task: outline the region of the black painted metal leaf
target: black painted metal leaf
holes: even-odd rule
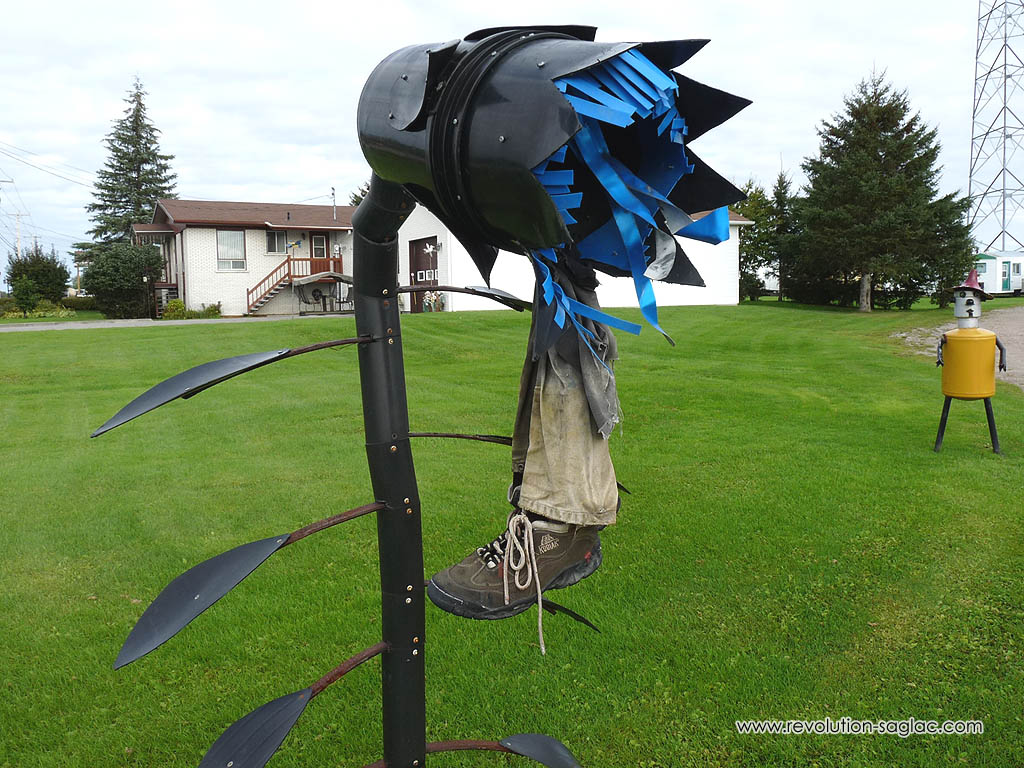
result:
[[[517,734],[501,740],[500,744],[518,754],[532,759],[550,768],[582,768],[570,751],[558,740],[544,734]]]
[[[205,754],[198,768],[262,768],[277,750],[308,704],[312,696],[311,687],[280,697],[260,707],[229,726]]]
[[[164,643],[222,597],[289,540],[287,533],[242,545],[198,564],[170,582],[144,612],[126,640],[114,664],[115,670],[136,660]]]
[[[575,620],[587,626],[596,632],[600,633],[600,630],[591,622],[583,616],[568,608],[545,597],[542,600],[543,608],[553,614],[563,613]]]
[[[218,383],[269,363],[281,358],[292,350],[286,349],[249,354],[213,361],[194,367],[156,385],[133,400],[93,433],[90,437],[96,437],[143,414],[180,397],[190,397]]]

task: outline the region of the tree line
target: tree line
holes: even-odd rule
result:
[[[751,180],[744,186],[748,198],[734,208],[754,223],[740,230],[740,293],[743,298],[757,299],[765,292],[762,275],[777,277],[779,297],[803,303],[857,306],[860,310],[907,309],[926,295],[944,307],[952,299],[952,288],[959,283],[974,263],[974,247],[966,220],[969,198],[938,194],[939,150],[936,134],[911,108],[906,91],[896,91],[881,73],[862,81],[844,101],[844,110],[819,126],[819,151],[800,165],[808,182],[795,192],[789,175],[781,171],[769,192]]]

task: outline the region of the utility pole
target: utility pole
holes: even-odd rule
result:
[[[1024,134],[1019,92],[1024,82],[1024,69],[1020,65],[1021,40],[1024,35],[1024,0],[979,0],[971,154],[968,192],[971,202],[969,222],[976,245],[981,249],[1024,250],[1024,235],[1021,230],[1024,219],[1024,155],[1019,151]]]
[[[336,207],[335,188],[332,186],[331,189],[332,205],[333,221],[337,222]]]
[[[20,259],[22,255],[21,246],[21,233],[20,220],[25,214],[16,211],[13,215],[16,219],[16,243],[17,257]]]
[[[20,218],[21,214],[15,213],[16,220],[17,226],[17,246],[18,256],[20,259]],[[13,179],[0,179],[0,184],[7,183],[12,184],[14,183]]]

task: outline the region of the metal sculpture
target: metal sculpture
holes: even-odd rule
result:
[[[998,365],[1000,371],[1006,371],[1006,349],[994,332],[980,328],[981,302],[992,298],[980,286],[977,271],[972,269],[964,283],[954,289],[954,313],[957,319],[958,328],[942,335],[937,346],[936,365],[942,367],[941,385],[945,398],[934,448],[937,453],[941,450],[950,406],[952,399],[969,400],[983,400],[994,453],[1001,453],[991,400],[995,392],[994,355],[997,347],[1000,353]]]
[[[543,345],[580,326],[582,316],[638,333],[639,327],[573,302],[551,281],[548,263],[576,259],[611,274],[632,276],[645,318],[658,328],[650,280],[703,284],[674,235],[716,243],[729,234],[724,206],[742,198],[742,193],[707,167],[684,145],[750,103],[670,72],[703,47],[707,40],[595,44],[593,27],[520,27],[482,30],[454,42],[403,49],[382,62],[368,80],[359,103],[359,141],[374,172],[369,191],[353,216],[355,337],[215,361],[177,375],[138,397],[92,434],[98,436],[176,398],[186,398],[244,372],[318,349],[348,345],[358,348],[366,448],[374,501],[291,532],[245,544],[197,565],[171,582],[145,611],[118,656],[115,668],[136,660],[171,638],[277,551],[309,535],[372,512],[376,514],[381,576],[382,638],[307,687],[264,704],[229,727],[202,759],[202,767],[257,768],[269,760],[312,699],[362,662],[381,657],[384,759],[367,768],[419,768],[434,751],[477,749],[520,754],[552,768],[581,768],[572,753],[556,739],[538,734],[517,734],[498,741],[464,740],[426,743],[425,678],[425,599],[420,505],[410,442],[413,437],[461,438],[509,445],[509,437],[409,431],[398,295],[419,290],[459,291],[487,297],[517,310],[532,309],[543,328]],[[540,289],[533,305],[495,288],[398,285],[398,230],[418,201],[433,211],[465,245],[486,281],[499,246],[530,256]],[[545,598],[539,606],[596,628],[582,616]],[[716,209],[700,220],[694,213]]]

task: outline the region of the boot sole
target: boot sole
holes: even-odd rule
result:
[[[536,603],[536,595],[526,597],[515,602],[492,609],[469,603],[444,591],[431,579],[427,586],[428,597],[438,608],[461,617],[483,620],[497,620],[511,617],[523,612]],[[542,592],[569,587],[588,577],[596,571],[603,561],[600,539],[590,553],[591,557],[578,562],[557,575]]]

